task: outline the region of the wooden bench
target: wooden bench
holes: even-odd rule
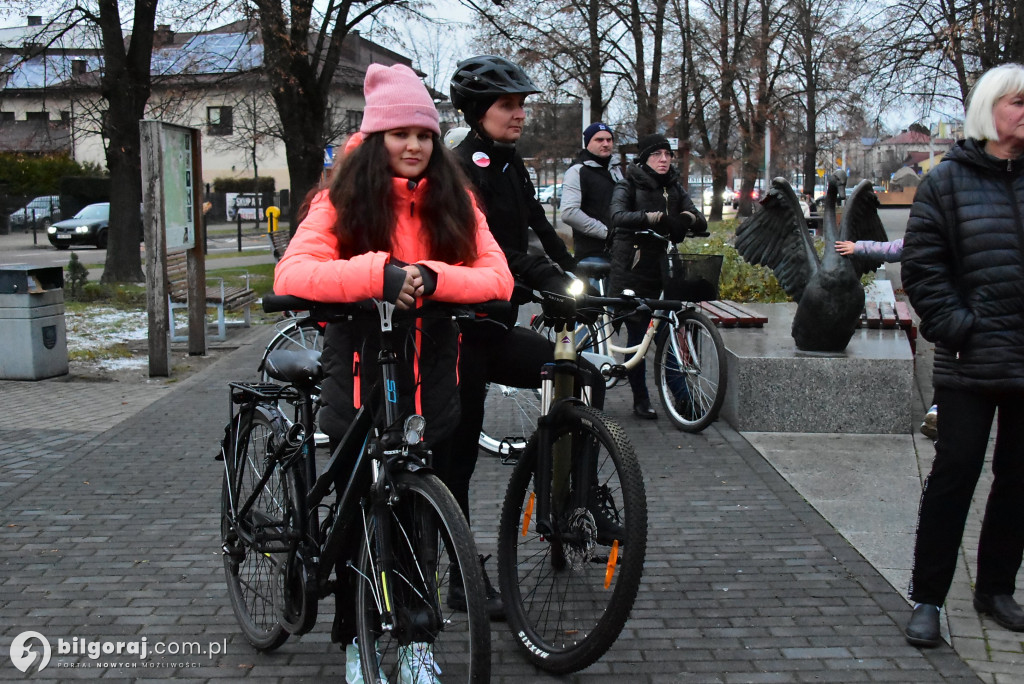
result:
[[[738,303],[722,300],[700,302],[699,306],[701,311],[707,315],[720,327],[763,327],[767,322],[767,318],[743,308]]]
[[[906,334],[911,347],[912,353],[916,353],[916,345],[917,329],[913,322],[909,306],[906,302],[901,301],[889,302],[878,302],[868,301],[865,305],[865,309],[861,316],[861,327],[866,327],[872,329],[902,329]]]
[[[207,288],[206,297],[207,308],[217,308],[217,334],[213,339],[221,341],[226,339],[226,329],[228,325],[249,327],[251,323],[251,305],[258,300],[257,293],[248,287],[248,274],[246,274],[246,286],[226,287],[222,277],[207,279],[220,281],[219,287]],[[187,309],[188,281],[187,276],[187,258],[185,252],[168,253],[166,268],[168,291],[171,340],[175,342],[187,341],[188,337],[187,332],[179,333],[175,327],[174,312],[178,309]],[[244,322],[237,322],[228,323],[225,319],[225,312],[244,311]]]
[[[276,262],[282,258],[286,250],[290,240],[290,234],[289,230],[279,228],[278,230],[268,231],[268,237],[271,247],[273,256]]]

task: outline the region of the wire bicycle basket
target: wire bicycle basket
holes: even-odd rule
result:
[[[665,298],[669,299],[696,302],[717,300],[719,296],[719,284],[724,256],[715,254],[686,254],[674,253],[666,256],[662,263],[662,278]]]

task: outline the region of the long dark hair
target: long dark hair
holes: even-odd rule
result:
[[[372,251],[392,251],[395,222],[392,177],[383,131],[367,135],[361,144],[347,154],[331,178],[329,193],[337,214],[336,230],[343,258]],[[471,263],[476,260],[475,217],[467,190],[469,184],[460,167],[437,135],[432,134],[433,150],[422,178],[429,184],[420,204],[422,224],[428,235],[431,259],[448,263]]]

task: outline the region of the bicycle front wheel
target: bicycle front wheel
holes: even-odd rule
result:
[[[532,439],[514,470],[507,489],[499,527],[499,575],[509,624],[526,657],[537,666],[552,673],[563,674],[581,670],[596,661],[609,649],[623,629],[636,598],[643,570],[647,539],[647,506],[642,476],[636,456],[622,428],[594,408],[574,405],[564,407],[561,421],[552,430],[552,444],[557,446],[560,440],[571,440],[573,471],[564,505],[551,501],[556,534],[545,534],[537,517],[536,482],[539,477],[552,478],[552,473],[537,473],[538,439]],[[580,462],[588,463],[589,477],[579,477]],[[590,482],[586,491],[578,491],[578,480]]]
[[[433,474],[402,472],[394,476],[394,496],[385,504],[386,516],[367,515],[358,565],[357,612],[356,633],[365,682],[438,682],[487,682],[490,675],[490,628],[484,605],[485,595],[480,563],[469,527],[450,491]],[[392,571],[384,574],[381,561],[383,552],[391,556]]]
[[[265,651],[277,649],[290,635],[280,624],[276,606],[281,596],[282,568],[286,557],[285,553],[269,553],[257,546],[256,539],[275,529],[280,530],[286,527],[293,512],[289,510],[286,479],[287,475],[279,465],[275,465],[248,512],[239,518],[236,513],[252,495],[260,481],[275,449],[284,435],[283,420],[257,411],[249,418],[239,417],[235,452],[230,467],[226,469],[222,491],[222,512],[221,525],[224,567],[231,607],[246,639],[257,649]]]
[[[484,418],[478,442],[479,446],[486,452],[493,455],[506,456],[517,454],[523,451],[530,436],[534,432],[541,408],[540,391],[534,388],[518,388],[493,382],[488,384],[485,401]]]
[[[725,397],[727,382],[727,361],[724,343],[716,326],[704,315],[694,311],[682,311],[677,316],[677,322],[658,343],[655,360],[655,380],[662,403],[669,417],[678,428],[691,433],[700,432],[717,418]]]

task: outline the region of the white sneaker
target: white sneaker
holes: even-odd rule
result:
[[[927,412],[921,425],[920,428],[921,433],[930,438],[934,439],[937,435],[937,419],[938,409],[936,405],[932,405]]]
[[[399,648],[400,663],[399,674],[399,681],[403,684],[441,684],[437,676],[441,674],[441,670],[434,660],[431,645],[424,643],[413,643],[408,646]]]
[[[353,639],[352,644],[347,645],[345,650],[346,656],[346,664],[345,677],[347,684],[365,684],[361,664],[357,639]],[[388,684],[388,680],[384,675],[382,671],[378,670],[380,684]],[[378,651],[378,663],[380,660],[380,655]]]

